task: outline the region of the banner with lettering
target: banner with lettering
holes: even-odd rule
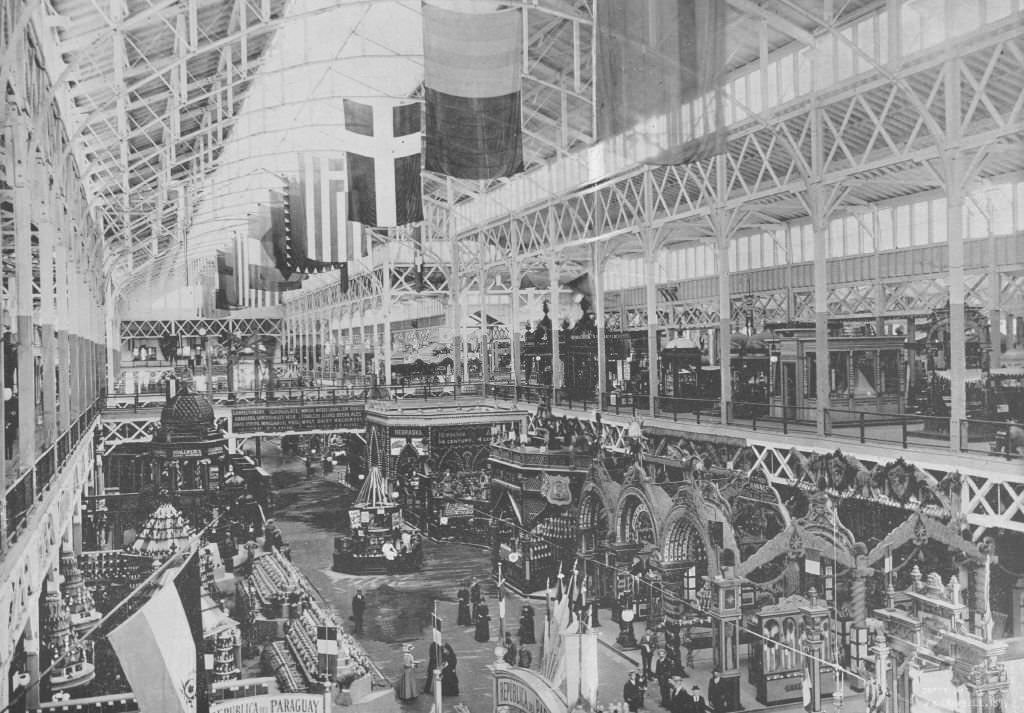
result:
[[[324,695],[292,693],[290,694],[275,694],[210,702],[210,713],[326,713]]]

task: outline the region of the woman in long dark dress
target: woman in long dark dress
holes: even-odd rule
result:
[[[477,622],[479,610],[483,599],[481,584],[479,582],[473,581],[470,591],[470,598],[472,605],[472,619],[475,624]]]
[[[536,644],[535,635],[534,612],[532,606],[527,604],[523,606],[519,622],[519,639],[521,644]]]
[[[442,696],[454,696],[459,695],[459,684],[456,670],[457,664],[457,657],[453,649],[449,643],[445,643],[443,647],[442,658],[443,665],[441,678]]]
[[[434,670],[442,666],[442,650],[440,645],[432,641],[429,646],[429,651],[426,680],[424,687],[424,693],[431,693],[433,689],[434,674]]]
[[[471,617],[470,602],[470,591],[464,586],[459,589],[457,594],[458,604],[457,626],[472,626],[473,622]]]
[[[475,628],[475,635],[474,637],[477,642],[484,643],[489,641],[490,635],[489,623],[491,618],[489,615],[489,609],[486,604],[481,603],[478,607]]]

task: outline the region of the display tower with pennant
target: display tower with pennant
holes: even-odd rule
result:
[[[335,538],[333,568],[337,571],[356,573],[396,573],[416,571],[422,566],[422,540],[418,529],[404,519],[402,509],[379,467],[373,466],[369,471],[354,502],[349,510],[349,527],[346,533]]]

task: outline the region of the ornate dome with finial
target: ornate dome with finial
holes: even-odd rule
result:
[[[210,432],[215,430],[215,421],[214,410],[209,400],[195,392],[191,385],[186,383],[177,394],[168,400],[162,410],[160,432],[164,441],[194,440],[206,438]]]

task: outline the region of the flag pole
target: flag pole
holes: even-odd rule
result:
[[[504,632],[505,604],[504,582],[502,574],[502,564],[499,559],[497,566],[498,570],[497,579],[499,618],[499,644],[504,643]]]
[[[428,672],[428,676],[432,677],[433,682],[434,702],[433,709],[434,713],[443,713],[443,699],[441,675],[441,671],[443,652],[442,646],[443,636],[441,632],[440,621],[437,615],[437,600],[433,599],[432,635],[431,646],[436,646],[435,650],[437,655],[435,662],[434,669]]]

